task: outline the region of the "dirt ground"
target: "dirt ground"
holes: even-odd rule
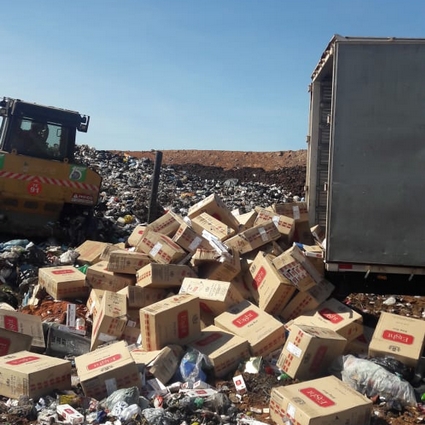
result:
[[[288,168],[306,165],[307,150],[267,152],[262,152],[246,151],[248,152],[236,151],[208,150],[162,150],[162,163],[168,165],[199,164],[208,167],[220,167],[226,170],[233,170],[243,168],[258,168],[268,172],[278,170],[282,168]],[[156,151],[126,151],[127,154],[139,158],[147,158],[154,160],[157,154]]]

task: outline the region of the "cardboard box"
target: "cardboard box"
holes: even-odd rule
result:
[[[227,225],[236,231],[238,231],[239,225],[238,221],[218,195],[212,193],[211,195],[202,200],[189,208],[187,216],[191,219],[205,212],[214,217],[223,223]]]
[[[107,270],[116,273],[131,274],[135,275],[138,270],[148,264],[152,261],[148,255],[143,253],[119,250],[111,252],[109,259],[107,263]]]
[[[128,238],[127,242],[129,246],[136,247],[137,245],[140,241],[147,226],[143,225],[137,225],[132,232]]]
[[[250,302],[246,300],[228,309],[230,310],[221,314],[214,319],[214,324],[223,329],[248,340],[250,347],[251,354],[254,356],[264,356],[282,347],[285,341],[285,330],[284,325],[269,314],[263,311]]]
[[[277,271],[273,264],[273,257],[260,251],[255,258],[245,276],[245,280],[255,302],[261,309],[273,315],[278,315],[290,300],[296,291],[296,287],[285,277]]]
[[[186,219],[188,223],[193,229],[197,234],[202,235],[204,230],[217,238],[218,240],[223,241],[227,239],[235,234],[235,230],[231,227],[218,220],[209,214],[204,212],[195,217]]]
[[[423,320],[407,317],[385,312],[381,312],[379,319],[371,340],[368,351],[369,357],[390,356],[395,358],[408,366],[415,368],[423,352],[425,340],[425,323]]]
[[[167,211],[166,213],[155,220],[153,222],[149,223],[147,227],[155,232],[163,234],[172,237],[183,222],[183,217],[171,211]]]
[[[108,244],[102,252],[99,261],[109,261],[110,256],[112,252],[117,251],[126,251],[125,246],[125,245],[121,244]]]
[[[237,368],[240,362],[250,357],[249,344],[247,340],[231,333],[227,332],[216,326],[212,325],[202,329],[200,337],[188,345],[201,353],[207,356],[213,365],[215,377],[223,378],[228,374],[234,372]]]
[[[182,294],[170,297],[146,307],[140,309],[140,318],[142,341],[142,347],[146,350],[156,350],[161,349],[167,345],[172,344],[184,345],[195,338],[200,334],[200,305],[199,298],[188,294]]]
[[[316,310],[312,310],[297,317],[291,321],[286,323],[286,327],[291,330],[293,324],[299,325],[299,324],[323,327],[333,330],[338,333],[349,341],[353,340],[363,333],[363,319],[361,315],[346,305],[333,298],[332,297],[318,306]]]
[[[293,246],[277,257],[273,260],[273,264],[280,273],[287,278],[301,291],[306,291],[314,286],[323,279],[319,273],[307,258],[303,254],[299,247],[295,243]]]
[[[151,259],[160,264],[176,264],[186,256],[186,252],[168,236],[155,232],[148,228],[147,227],[136,247],[136,252],[142,252],[149,255]]]
[[[99,311],[94,320],[92,329],[91,350],[93,350],[103,343],[112,341],[119,338],[122,334],[127,323],[127,319],[126,315],[127,311],[127,300],[125,295],[109,291],[105,291],[101,301]]]
[[[125,341],[128,345],[139,344],[140,344],[141,340],[141,334],[140,327],[138,326],[133,322],[129,320],[126,325],[120,339],[121,340]],[[131,323],[131,325],[128,324]]]
[[[13,353],[26,350],[28,351],[31,349],[32,341],[32,336],[21,333],[18,336],[15,331],[0,328],[0,356],[2,356]]]
[[[52,267],[40,268],[38,272],[38,282],[41,287],[45,288],[46,292],[56,300],[69,299],[87,298],[90,290],[86,283],[86,275],[76,268],[72,266],[58,266]]]
[[[187,223],[183,222],[179,227],[173,237],[172,240],[176,243],[186,251],[189,252],[194,252],[197,248],[206,249],[211,249],[209,242],[203,237],[195,232]]]
[[[76,357],[75,360],[77,371],[83,391],[86,396],[101,400],[111,394],[118,389],[129,388],[135,386],[141,390],[142,384],[138,368],[133,359],[124,341],[121,341],[99,348],[89,353]]]
[[[273,211],[278,214],[293,218],[297,222],[309,222],[308,211],[308,207],[306,202],[289,202],[287,203],[275,203],[271,206]]]
[[[310,227],[310,230],[316,243],[320,245],[318,246],[322,246],[323,243],[325,238],[325,230],[322,226],[318,225],[317,225]]]
[[[263,225],[255,226],[244,231],[226,240],[224,244],[231,249],[236,250],[241,254],[245,254],[258,248],[272,241],[280,238],[281,234],[272,221]]]
[[[106,246],[111,245],[110,243],[101,242],[89,240],[87,240],[84,242],[75,249],[80,255],[77,259],[77,263],[82,265],[87,264],[92,265],[100,261],[100,257]]]
[[[305,425],[365,425],[370,423],[372,412],[372,401],[350,387],[334,376],[329,376],[291,385],[275,387],[271,390],[270,405],[270,418],[278,425],[286,425],[290,424]]]
[[[68,404],[61,404],[57,406],[56,410],[59,415],[64,419],[65,423],[73,425],[85,423],[84,422],[85,419],[84,416],[70,405]]]
[[[103,297],[103,295],[105,291],[100,289],[92,289],[90,292],[86,305],[89,315],[92,315],[93,320],[94,320],[100,308],[100,303]]]
[[[105,261],[101,261],[97,263],[88,267],[86,274],[86,281],[91,289],[99,289],[111,291],[116,292],[130,285],[134,285],[136,282],[136,276],[120,273],[116,273],[108,270],[108,263]]]
[[[308,311],[316,309],[319,305],[328,299],[331,295],[335,288],[333,284],[323,278],[321,281],[311,288],[302,292],[298,291],[288,304],[284,308],[280,314],[280,316],[285,322],[295,318]]]
[[[199,265],[198,272],[199,277],[208,279],[226,281],[230,281],[236,277],[240,273],[241,269],[241,264],[240,257],[238,251],[233,251],[232,254],[226,252],[219,256],[215,261],[211,262],[205,262]]]
[[[257,217],[257,211],[253,210],[249,212],[238,215],[234,215],[238,221],[240,225],[239,232],[242,232],[254,226],[254,223]]]
[[[359,336],[348,343],[344,351],[344,354],[351,354],[359,357],[366,358],[368,357],[369,344],[373,337],[374,329],[367,326],[363,326],[363,333]]]
[[[32,342],[31,351],[44,351],[45,347],[45,342],[41,317],[5,309],[0,309],[0,328],[1,328],[22,334],[32,336]]]
[[[305,257],[307,257],[322,277],[325,273],[324,253],[322,248],[318,245],[312,245],[300,244],[302,250]]]
[[[191,267],[184,265],[152,263],[138,270],[136,275],[137,281],[136,285],[144,288],[148,287],[153,288],[166,288],[180,287],[185,277],[197,277],[196,274]]]
[[[182,283],[179,294],[190,294],[199,298],[201,309],[214,315],[219,315],[234,305],[240,303],[243,299],[240,293],[236,290],[234,288],[231,282],[227,282],[209,279],[191,278],[185,278]]]
[[[347,340],[331,329],[314,326],[298,325],[292,325],[290,331],[276,364],[280,369],[294,379],[305,380],[312,379],[328,375],[330,374],[328,369],[337,357],[342,355],[347,344]]]
[[[284,215],[280,215],[266,209],[262,208],[257,210],[257,217],[254,223],[254,226],[263,225],[272,222],[276,227],[281,235],[280,239],[281,239],[288,245],[292,244],[295,230],[295,220],[292,218]]]
[[[120,290],[117,293],[125,295],[127,299],[127,304],[128,308],[140,308],[144,307],[161,300],[167,296],[167,291],[164,289],[147,287],[143,287],[137,285],[133,286],[129,286]]]
[[[167,384],[174,375],[178,368],[181,360],[184,354],[183,348],[178,345],[168,345],[160,350],[148,351],[138,349],[134,349],[130,352],[136,364],[141,368],[146,368],[149,372],[151,374],[163,384]]]
[[[56,390],[68,390],[71,386],[71,361],[56,358],[24,350],[15,353],[0,357],[0,394],[6,397],[17,399],[21,396],[25,395],[35,400]]]

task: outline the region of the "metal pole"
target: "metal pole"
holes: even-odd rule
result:
[[[148,217],[148,223],[153,222],[157,218],[158,210],[157,196],[158,192],[159,181],[161,164],[162,164],[162,154],[161,150],[156,152],[154,167],[154,173],[152,182],[150,202],[149,206]]]

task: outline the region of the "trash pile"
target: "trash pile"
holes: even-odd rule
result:
[[[238,191],[239,203],[206,189],[194,189],[190,197],[181,196],[190,188],[173,185],[179,204],[167,202],[165,190],[161,202],[165,206],[163,214],[149,224],[142,221],[134,206],[141,197],[121,190],[125,180],[147,178],[147,173],[136,174],[143,163],[127,158],[129,172],[115,170],[112,162],[105,172],[111,179],[105,179],[103,227],[112,229],[114,240],[87,240],[75,247],[55,244],[51,239],[38,245],[24,238],[0,242],[0,409],[1,423],[38,424],[219,424],[274,424],[289,425],[338,424],[365,425],[378,419],[384,424],[383,412],[422,412],[424,365],[422,355],[425,338],[425,321],[382,311],[375,328],[365,326],[362,314],[348,303],[334,297],[335,286],[324,277],[324,241],[320,226],[310,226],[305,202],[283,190],[273,202],[240,207],[243,197]]]

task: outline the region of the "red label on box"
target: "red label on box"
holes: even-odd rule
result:
[[[181,312],[180,312],[177,317],[178,335],[179,338],[186,338],[189,334],[189,320],[188,311],[186,310]]]
[[[256,275],[254,276],[254,280],[252,281],[252,285],[254,289],[258,289],[261,285],[265,278],[267,273],[264,267],[262,265],[258,271]]]
[[[212,334],[203,339],[196,342],[195,344],[199,346],[207,346],[218,340],[222,337],[222,334],[216,332]]]
[[[9,339],[4,338],[0,338],[0,356],[2,356],[8,354],[10,346],[11,343]]]
[[[319,313],[320,315],[331,322],[331,323],[336,324],[342,321],[343,321],[343,317],[338,314],[327,308],[323,308]]]
[[[8,330],[11,330],[17,332],[19,331],[18,320],[16,317],[5,315],[4,318],[4,328]]]
[[[6,362],[6,363],[14,366],[19,365],[37,360],[39,360],[39,357],[33,356],[27,356],[20,358],[16,359]]]
[[[412,345],[414,341],[414,337],[411,335],[390,330],[384,330],[383,335],[383,339],[384,339],[408,345]]]
[[[116,354],[111,356],[93,363],[87,365],[87,369],[89,370],[93,370],[106,365],[109,364],[113,363],[121,359],[121,354]]]
[[[307,387],[307,388],[302,389],[299,391],[315,403],[321,407],[329,407],[335,405],[335,402],[330,399],[326,396],[316,389],[311,387]]]
[[[71,269],[64,269],[62,270],[53,270],[52,273],[53,274],[57,275],[70,274],[74,273],[75,271]]]
[[[200,306],[202,310],[208,313],[212,313],[212,311],[208,306],[207,304],[201,301],[200,302]]]
[[[258,313],[252,310],[248,310],[240,316],[231,322],[235,325],[235,326],[240,328],[246,325],[257,318],[258,317]]]

